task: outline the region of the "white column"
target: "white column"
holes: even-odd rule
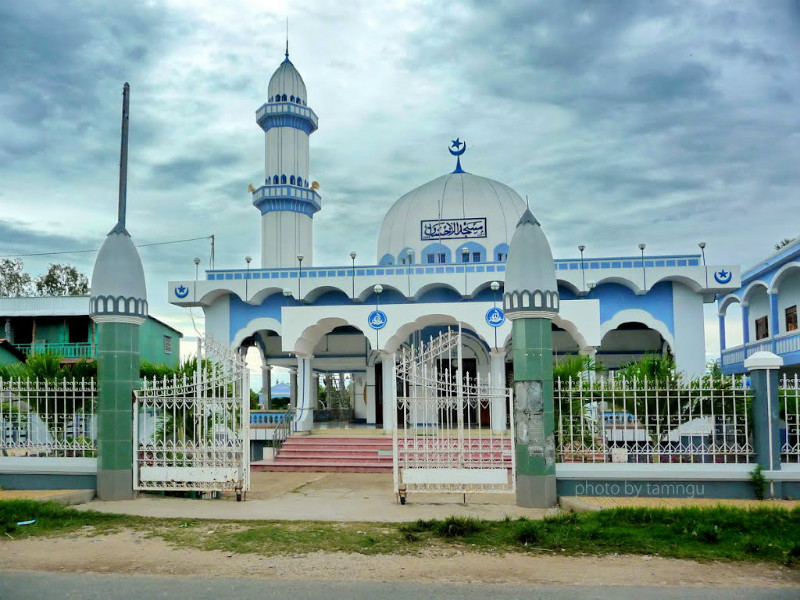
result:
[[[383,419],[383,428],[385,433],[392,433],[395,426],[396,405],[397,401],[396,394],[396,358],[395,354],[382,353],[382,365]]]
[[[507,404],[505,392],[506,385],[505,376],[505,350],[499,350],[490,352],[490,385],[493,390],[493,396],[491,410],[491,428],[493,433],[504,433],[506,429],[507,417]]]
[[[298,362],[296,379],[297,383],[297,405],[294,426],[294,431],[299,432],[303,431],[307,432],[311,430],[313,426],[313,412],[314,384],[316,380],[313,373],[312,356],[297,355],[297,361]]]
[[[366,367],[366,389],[367,393],[366,400],[366,418],[367,424],[375,425],[376,419],[375,375],[375,365]]]
[[[290,371],[289,388],[290,386],[290,406],[295,409],[297,405],[297,370],[293,367]]]
[[[597,349],[594,347],[587,347],[579,349],[579,354],[584,356],[588,356],[591,360],[593,366],[597,365],[596,364],[596,357]],[[586,370],[585,376],[588,381],[594,381],[596,376],[596,370],[594,368]]]
[[[265,364],[261,366],[262,374],[262,402],[266,410],[271,410],[271,366]]]

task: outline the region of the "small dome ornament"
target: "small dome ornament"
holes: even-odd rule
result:
[[[559,297],[552,253],[548,242],[539,222],[527,208],[518,223],[509,248],[506,268],[505,291],[503,298],[503,308],[508,319],[531,317],[553,318],[559,311]]]

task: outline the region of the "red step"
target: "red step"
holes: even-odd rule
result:
[[[252,463],[251,468],[258,471],[373,472],[391,472],[393,467],[392,446],[392,438],[385,436],[376,437],[316,436],[289,436],[275,459]],[[507,452],[511,450],[511,443],[507,440],[503,443],[485,439],[468,441],[463,455],[463,459],[468,462],[490,461],[503,464],[510,468],[511,459]],[[456,450],[438,447],[444,441],[422,440],[415,445],[418,450],[425,448],[431,460],[436,461],[436,454],[440,453],[442,459],[451,459]],[[405,456],[404,446],[401,440],[399,455],[401,459]],[[409,451],[414,452],[414,445],[408,443]]]

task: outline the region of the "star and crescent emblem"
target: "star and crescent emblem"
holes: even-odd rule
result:
[[[717,282],[721,284],[725,284],[730,282],[732,278],[732,273],[723,269],[714,273],[714,278]]]
[[[454,156],[460,156],[466,151],[467,145],[465,141],[461,141],[459,137],[454,140],[451,140],[451,144],[449,148],[449,152]]]
[[[179,298],[184,298],[188,295],[189,291],[188,287],[182,285],[175,288],[175,295]]]

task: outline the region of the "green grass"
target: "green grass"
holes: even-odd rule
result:
[[[14,538],[67,533],[80,529],[88,533],[101,532],[125,528],[146,531],[177,546],[265,555],[298,554],[320,551],[371,554],[415,554],[431,548],[479,551],[555,552],[564,555],[638,554],[700,560],[760,561],[789,564],[800,562],[800,508],[790,511],[772,508],[745,509],[728,507],[669,509],[624,508],[593,513],[566,513],[539,521],[520,519],[488,521],[465,517],[452,517],[442,520],[422,520],[403,524],[186,520],[154,519],[78,511],[55,504],[26,501],[0,501],[0,527]],[[34,525],[16,526],[17,521],[37,519]]]

